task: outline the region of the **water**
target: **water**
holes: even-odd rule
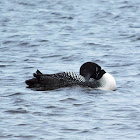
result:
[[[140,62],[140,0],[133,1],[129,0],[119,0],[115,1],[111,0],[107,1],[103,0],[80,0],[76,1],[68,0],[52,0],[36,0],[32,1],[24,0],[1,0],[0,5],[0,92],[0,139],[5,140],[56,140],[60,139],[69,140],[118,140],[125,140],[140,139]],[[97,63],[103,67],[106,71],[111,73],[115,77],[117,84],[117,90],[113,92],[111,91],[91,90],[78,87],[76,88],[65,88],[49,91],[34,91],[26,88],[24,81],[32,77],[32,73],[38,69],[44,73],[53,73],[67,71],[79,72],[79,68],[83,63],[89,61]]]

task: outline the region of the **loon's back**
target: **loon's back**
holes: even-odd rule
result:
[[[26,81],[26,85],[27,84],[29,88],[35,88],[37,90],[50,90],[59,88],[64,87],[68,87],[76,85],[82,86],[86,86],[85,82],[85,78],[82,76],[73,72],[65,72],[53,74],[42,74],[38,69],[33,75],[35,78],[30,79]]]

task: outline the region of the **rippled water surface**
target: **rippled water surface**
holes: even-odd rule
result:
[[[0,3],[0,139],[5,140],[56,140],[60,139],[69,140],[123,140],[127,139],[132,140],[140,140],[140,0],[122,0],[62,0],[1,0]],[[117,84],[117,91],[109,91],[93,90],[79,87],[71,88],[65,88],[48,91],[36,91],[26,88],[24,81],[32,77],[32,73],[38,69],[44,73],[55,73],[65,71],[79,72],[79,68],[85,61],[91,61],[97,63],[103,67],[106,71],[111,73],[115,77]]]

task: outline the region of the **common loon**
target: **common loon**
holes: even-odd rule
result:
[[[25,81],[28,86],[28,88],[32,88],[36,90],[50,90],[65,87],[77,86],[93,88],[94,89],[111,90],[115,90],[116,88],[116,83],[114,77],[110,74],[105,72],[98,64],[91,62],[85,62],[80,68],[80,74],[76,74],[75,72],[64,72],[53,74],[43,74],[38,70],[33,74],[34,78],[30,79]]]

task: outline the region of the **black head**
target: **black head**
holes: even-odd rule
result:
[[[80,68],[80,75],[84,76],[87,82],[88,82],[90,78],[94,78],[95,80],[99,80],[103,75],[103,74],[107,73],[102,69],[101,68],[98,64],[91,62],[87,62],[83,64]]]

